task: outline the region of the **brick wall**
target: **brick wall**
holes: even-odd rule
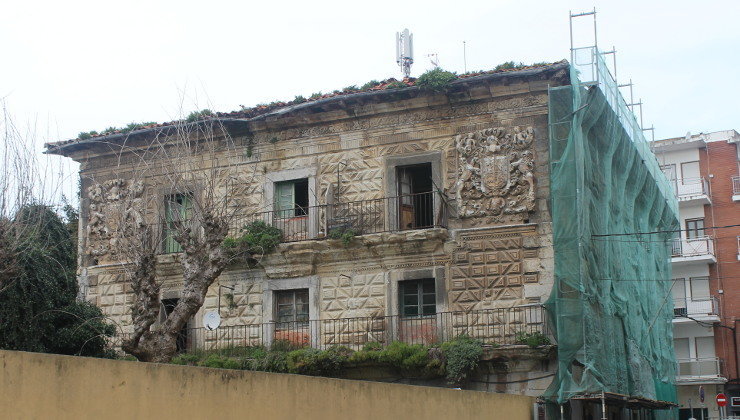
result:
[[[738,162],[737,145],[724,141],[708,142],[706,147],[700,154],[701,173],[709,178],[712,204],[705,207],[705,226],[723,226],[740,224],[740,202],[733,202],[732,198],[733,192],[732,177],[738,175]],[[715,238],[715,251],[717,263],[710,265],[710,286],[713,294],[719,298],[721,307],[721,324],[730,327],[734,327],[736,319],[740,319],[740,262],[737,258],[738,252],[737,238],[740,234],[740,226],[707,231]],[[725,373],[729,379],[737,377],[738,350],[734,346],[731,331],[726,328],[715,328],[715,344],[717,355],[725,360]],[[719,289],[724,292],[719,295]]]

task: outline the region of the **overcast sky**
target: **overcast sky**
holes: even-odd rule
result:
[[[568,12],[598,9],[598,45],[604,49],[617,48],[619,82],[634,81],[636,97],[643,99],[645,126],[656,125],[656,139],[740,127],[737,102],[740,98],[740,1],[512,1],[504,0],[435,2],[431,1],[206,1],[27,1],[5,2],[0,15],[0,38],[5,53],[0,66],[0,94],[18,121],[36,121],[45,133],[43,141],[75,138],[79,132],[146,121],[165,121],[179,117],[181,97],[185,113],[197,108],[229,111],[263,102],[282,100],[401,75],[394,59],[394,33],[407,27],[414,33],[416,62],[411,69],[415,77],[431,67],[427,54],[437,53],[442,68],[463,73],[463,40],[467,45],[467,70],[488,69],[509,59],[526,63],[569,58]],[[591,20],[580,21],[580,44],[590,43]]]

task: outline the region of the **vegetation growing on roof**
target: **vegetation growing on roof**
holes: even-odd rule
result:
[[[408,85],[400,81],[396,81],[394,80],[387,85],[386,84],[385,89],[395,89],[404,88],[408,87]]]
[[[370,90],[376,88],[381,88],[386,90],[407,88],[409,84],[392,78],[384,81],[372,80],[359,86],[355,85],[348,86],[340,90],[336,90],[326,94],[319,92],[313,93],[308,99],[300,95],[289,101],[276,101],[256,105],[252,107],[241,105],[239,111],[234,111],[253,115],[257,115],[278,108],[290,105],[294,105],[323,98],[332,95],[348,94]],[[426,72],[410,83],[424,89],[441,92],[445,90],[452,81],[458,78],[502,71],[508,71],[551,64],[546,62],[539,62],[531,64],[525,64],[521,62],[508,61],[498,65],[492,70],[484,70],[467,72],[459,76],[454,73],[438,68]],[[77,139],[84,140],[100,135],[107,135],[119,133],[125,133],[157,124],[153,121],[145,123],[132,123],[122,128],[110,127],[99,133],[95,131],[81,132]],[[208,109],[190,113],[186,118],[186,122],[193,122],[208,117],[220,115],[227,115],[231,113],[215,113]]]
[[[416,79],[415,86],[425,89],[440,92],[446,90],[450,83],[458,77],[454,73],[446,71],[440,68],[435,68],[424,73]]]
[[[214,116],[214,112],[209,109],[205,109],[198,111],[194,111],[189,114],[186,119],[186,122],[193,122],[210,117]]]
[[[376,80],[372,80],[362,85],[360,88],[362,91],[371,89],[380,85],[380,82]]]

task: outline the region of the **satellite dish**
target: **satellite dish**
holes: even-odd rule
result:
[[[203,324],[206,329],[211,331],[216,329],[220,326],[221,320],[221,316],[216,312],[207,312],[203,317]]]

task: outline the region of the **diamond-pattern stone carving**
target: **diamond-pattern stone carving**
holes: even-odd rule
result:
[[[383,273],[369,273],[367,274],[355,274],[350,277],[342,275],[335,277],[326,277],[321,279],[321,312],[323,318],[347,318],[380,316],[384,315],[385,301],[385,286]]]
[[[453,264],[450,268],[450,306],[452,311],[470,311],[489,306],[495,301],[504,300],[520,299],[523,295],[523,282],[532,282],[531,276],[523,276],[522,256],[523,258],[521,235],[507,235],[508,237],[497,238],[492,234],[464,239],[460,246],[455,252],[452,260]]]

